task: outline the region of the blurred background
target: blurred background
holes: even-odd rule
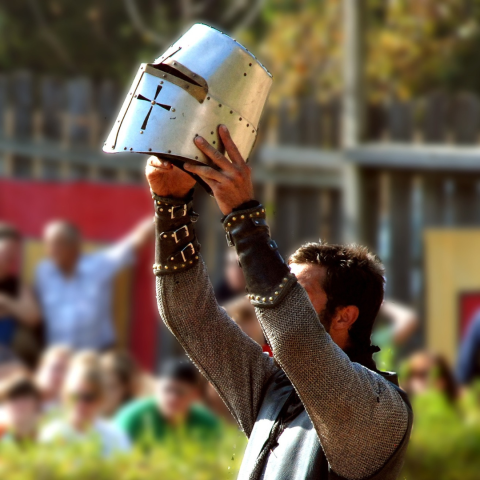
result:
[[[402,384],[418,401],[416,426],[404,477],[410,479],[478,478],[480,469],[480,391],[475,385],[480,372],[480,104],[480,1],[476,0],[186,0],[171,2],[164,0],[62,0],[0,1],[0,222],[0,307],[0,341],[8,352],[35,368],[47,348],[66,343],[71,349],[122,350],[141,370],[155,374],[170,359],[183,353],[173,338],[158,321],[151,270],[153,246],[143,220],[152,215],[151,200],[143,177],[144,155],[105,155],[100,150],[139,64],[156,58],[195,22],[205,22],[236,38],[262,61],[275,77],[252,162],[257,198],[266,206],[273,235],[283,254],[288,256],[304,241],[356,242],[368,245],[386,264],[387,298],[373,341],[383,348],[377,359],[380,368],[400,370]],[[227,249],[217,206],[202,190],[197,192],[196,204],[202,218],[199,233],[203,253],[220,302],[228,302],[243,290],[242,280]],[[75,271],[77,265],[89,264],[92,290],[108,292],[108,302],[87,294],[89,309],[71,299],[68,285],[58,285],[51,263]],[[113,331],[102,332],[57,328],[57,323],[81,322],[84,317],[112,319]],[[21,305],[21,312],[7,300],[8,295]],[[236,310],[240,324],[249,316]],[[62,291],[61,298],[52,298],[53,291]],[[211,399],[210,409],[221,408]]]

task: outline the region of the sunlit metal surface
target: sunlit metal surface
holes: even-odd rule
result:
[[[226,124],[244,159],[248,157],[256,139],[258,123],[272,83],[272,77],[262,64],[246,49],[237,42],[219,31],[203,24],[196,24],[161,56],[152,63],[141,65],[103,149],[106,153],[133,152],[169,156],[173,159],[197,161],[203,163],[209,163],[201,151],[194,145],[193,140],[196,135],[201,135],[216,147],[221,147],[217,129],[220,124]]]

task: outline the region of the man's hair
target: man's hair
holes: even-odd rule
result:
[[[54,231],[56,232],[60,232],[63,237],[70,242],[78,242],[81,238],[81,234],[79,228],[73,223],[69,221],[65,220],[54,220],[47,224],[45,228],[45,232],[50,232]]]
[[[174,380],[186,383],[193,386],[197,386],[199,382],[199,374],[197,368],[188,360],[182,358],[176,359],[167,360],[162,366],[159,373],[159,378]]]
[[[0,382],[0,402],[4,402],[10,400],[14,400],[26,397],[33,397],[39,400],[39,391],[34,382],[28,374],[24,372],[15,372],[8,376],[7,378]]]
[[[384,268],[380,260],[365,247],[357,245],[332,245],[320,243],[307,243],[298,249],[289,259],[289,264],[315,264],[326,268],[326,276],[322,286],[327,296],[326,313],[327,318],[331,318],[338,308],[353,305],[359,309],[359,316],[348,332],[355,348],[368,349],[373,325],[384,298]]]
[[[1,222],[0,223],[0,240],[4,240],[5,239],[17,241],[17,242],[21,240],[21,235],[19,231],[12,225],[7,223]]]

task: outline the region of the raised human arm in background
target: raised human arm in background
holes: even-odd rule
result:
[[[0,294],[0,310],[10,315],[11,315],[21,323],[28,326],[33,326],[38,324],[41,319],[41,315],[39,306],[30,288],[26,286],[21,286],[19,297],[14,297],[3,294]]]

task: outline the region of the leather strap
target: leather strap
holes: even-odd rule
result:
[[[155,255],[155,263],[152,268],[155,275],[166,275],[188,270],[194,266],[199,260],[200,245],[197,240],[194,225],[198,218],[198,214],[193,211],[193,203],[191,194],[185,199],[175,199],[158,196],[152,192],[152,198],[154,199],[156,236]]]
[[[270,237],[270,232],[266,220],[265,208],[260,204],[255,207],[233,212],[224,219],[223,224],[226,233],[228,246],[235,246],[245,277],[247,289],[251,303],[256,306],[267,307],[275,307],[296,282],[296,277],[291,273],[289,268],[278,251],[277,245]]]

